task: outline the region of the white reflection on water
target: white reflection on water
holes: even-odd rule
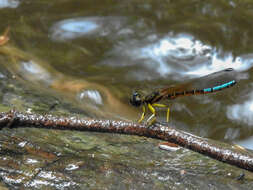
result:
[[[14,8],[18,7],[18,6],[20,2],[16,0],[0,0],[0,8]]]
[[[95,90],[86,90],[82,92],[78,95],[80,97],[78,98],[82,100],[84,99],[88,99],[94,103],[98,105],[102,105],[103,103],[102,97],[101,96],[99,92]]]
[[[121,17],[113,17],[107,16],[109,17],[82,17],[70,19],[63,20],[56,23],[51,27],[51,38],[54,40],[69,40],[78,38],[83,36],[90,35],[88,36],[94,35],[95,37],[108,35],[109,34],[114,35],[116,31],[119,32],[123,32],[119,30],[121,27],[122,23],[124,23],[125,19]]]
[[[95,22],[91,20],[79,18],[75,19],[69,19],[61,21],[55,24],[52,28],[52,33],[51,35],[53,39],[61,40],[68,39],[72,39],[77,38],[86,34],[93,32],[99,28],[99,25]]]
[[[34,80],[38,81],[42,81],[48,84],[50,84],[52,80],[52,77],[48,71],[35,62],[33,61],[28,61],[26,62],[21,62],[22,69],[21,72],[24,72],[23,77],[27,78],[27,79],[32,81]]]
[[[166,56],[170,56],[173,58],[180,60],[186,60],[192,58],[193,58],[198,54],[202,54],[203,50],[210,49],[210,47],[203,44],[199,41],[194,39],[192,36],[188,35],[179,35],[175,37],[172,37],[168,36],[162,39],[157,43],[148,46],[141,49],[142,53],[144,56],[149,55],[155,59],[157,57]]]
[[[139,68],[136,69],[130,73],[130,77],[134,77],[138,80],[142,80],[163,77],[171,76],[175,79],[183,78],[181,76],[198,77],[230,67],[238,71],[244,71],[252,67],[253,63],[253,54],[249,54],[235,57],[230,53],[225,54],[217,49],[205,44],[189,34],[176,34],[170,33],[161,38],[156,35],[151,35],[145,39],[139,40],[130,40],[121,42],[116,44],[113,50],[107,53],[109,59],[103,62],[113,66],[123,66],[138,65]]]
[[[249,126],[253,126],[253,93],[251,93],[249,99],[240,104],[236,104],[228,107],[227,112],[227,117],[233,120],[244,123]]]
[[[211,47],[205,45],[198,40],[196,40],[190,35],[181,34],[176,36],[167,36],[155,43],[147,46],[140,49],[140,51],[137,55],[141,59],[145,59],[149,58],[150,61],[146,61],[146,64],[151,65],[156,65],[156,70],[160,75],[164,76],[170,73],[180,72],[180,60],[184,64],[187,62],[191,64],[195,57],[203,55],[205,51],[210,51]],[[185,70],[186,66],[183,66],[183,70]]]
[[[193,70],[188,72],[185,74],[201,76],[209,74],[229,67],[229,68],[233,68],[238,71],[244,71],[252,67],[253,63],[253,54],[243,55],[245,56],[240,57],[236,57],[236,58],[230,53],[222,57],[218,56],[218,52],[214,51],[212,55],[212,59],[211,64],[207,64],[201,65],[192,69]]]
[[[223,56],[219,56],[220,52],[210,46],[204,44],[200,41],[195,39],[191,36],[187,35],[178,35],[176,36],[168,36],[151,45],[146,46],[140,50],[139,58],[149,58],[149,61],[146,61],[146,64],[154,65],[155,64],[157,65],[156,70],[160,75],[165,76],[171,74],[176,73],[180,75],[194,75],[201,76],[205,75],[230,67],[240,71],[249,69],[253,64],[253,53],[243,57],[235,57],[230,53]]]
[[[117,66],[123,66],[136,65],[140,66],[138,70],[136,69],[127,73],[128,77],[137,77],[141,80],[163,77],[170,75],[175,78],[183,78],[181,76],[198,77],[230,67],[240,71],[249,69],[253,63],[253,54],[249,54],[245,56],[235,57],[230,53],[225,54],[213,47],[204,43],[193,36],[189,34],[179,34],[169,33],[162,37],[155,34],[152,34],[143,38],[136,39],[130,38],[121,38],[123,34],[128,35],[132,32],[132,28],[125,24],[127,20],[123,17],[81,17],[63,20],[56,23],[51,27],[51,38],[54,40],[70,40],[86,36],[101,37],[110,35],[110,40],[116,39],[118,43],[115,43],[114,48],[105,53],[109,59],[104,59],[101,63],[116,67]]]
[[[104,64],[115,66],[125,66],[136,65],[140,66],[138,70],[130,71],[130,77],[139,77],[139,80],[152,79],[152,77],[165,77],[171,74],[184,74],[190,70],[190,69],[199,64],[200,61],[205,63],[209,58],[209,52],[211,52],[211,47],[204,44],[200,41],[193,38],[193,36],[186,34],[178,34],[180,35],[169,34],[162,38],[161,38],[156,35],[152,34],[144,39],[139,40],[133,39],[135,40],[120,41],[122,42],[117,43],[113,49],[107,53],[108,59],[103,61]]]

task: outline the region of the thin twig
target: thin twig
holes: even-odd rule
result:
[[[212,140],[199,137],[182,131],[158,124],[150,127],[140,124],[130,122],[120,121],[103,120],[89,119],[82,119],[75,117],[58,117],[50,115],[43,115],[23,113],[12,110],[13,111],[0,113],[0,128],[11,126],[12,127],[35,127],[40,128],[70,130],[87,131],[91,131],[123,134],[143,136],[153,138],[164,140],[181,146],[223,162],[248,170],[253,172],[253,155],[246,150],[237,148],[237,146],[233,146],[223,143],[219,142],[219,143]]]

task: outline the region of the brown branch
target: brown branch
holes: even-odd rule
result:
[[[44,115],[31,114],[23,113],[12,110],[13,111],[0,113],[0,128],[7,127],[33,127],[53,129],[78,130],[79,131],[92,131],[101,132],[116,133],[142,136],[159,139],[171,142],[177,144],[181,146],[200,153],[223,162],[251,171],[253,171],[253,155],[245,150],[231,147],[230,145],[223,143],[213,141],[209,139],[205,139],[182,131],[158,124],[154,126],[148,127],[144,125],[129,122],[119,121],[102,120],[88,119],[80,119],[76,117],[57,117],[50,115]]]

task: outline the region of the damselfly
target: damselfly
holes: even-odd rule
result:
[[[235,75],[235,71],[231,68],[223,70],[195,79],[191,80],[191,81],[174,86],[169,87],[156,90],[150,94],[144,97],[139,93],[135,91],[132,95],[130,102],[133,106],[138,107],[142,105],[143,112],[138,122],[142,122],[145,116],[147,107],[151,111],[152,115],[148,119],[147,121],[150,125],[156,121],[156,112],[155,107],[167,108],[167,123],[169,120],[169,114],[170,110],[168,106],[163,104],[159,104],[158,102],[166,99],[170,100],[174,99],[178,97],[194,95],[206,94],[216,92],[230,87],[236,84]]]

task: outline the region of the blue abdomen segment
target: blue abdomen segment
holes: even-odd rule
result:
[[[236,81],[234,80],[231,81],[220,85],[210,88],[206,88],[203,90],[205,94],[206,93],[213,92],[221,90],[225,88],[227,88],[234,85],[235,83],[236,85]]]

